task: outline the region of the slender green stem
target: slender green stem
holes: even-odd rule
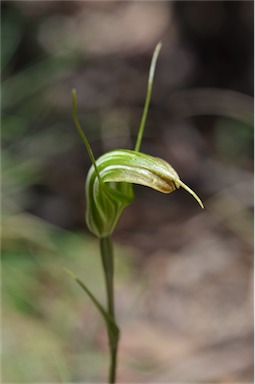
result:
[[[106,237],[100,239],[100,248],[105,278],[107,297],[107,304],[108,312],[115,324],[114,294],[114,280],[113,282],[114,274],[114,266],[113,249],[112,242],[110,236]],[[109,348],[110,348],[111,359],[109,373],[109,383],[115,383],[116,377],[117,360],[118,344],[118,337],[115,337],[111,332],[110,328],[108,327]]]
[[[107,305],[109,312],[109,313],[114,319],[114,301],[113,284],[114,268],[113,253],[113,249],[112,242],[110,237],[103,237],[105,238],[100,238],[100,248],[102,260],[105,276],[106,285],[107,293],[107,301],[108,301]]]
[[[148,81],[147,91],[146,98],[144,106],[143,113],[140,125],[136,143],[135,147],[135,151],[139,152],[141,144],[145,126],[147,116],[150,102],[151,99],[152,87],[154,76],[157,59],[161,48],[162,44],[163,43],[159,42],[156,47],[154,51],[151,63]]]

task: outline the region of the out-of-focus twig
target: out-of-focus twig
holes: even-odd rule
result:
[[[179,91],[172,93],[168,100],[168,104],[171,116],[181,118],[200,115],[215,115],[227,117],[239,120],[253,127],[254,117],[253,99],[249,96],[235,91],[212,88],[200,88],[194,89]]]

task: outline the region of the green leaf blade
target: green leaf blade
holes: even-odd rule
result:
[[[101,314],[106,324],[110,338],[110,341],[112,345],[116,345],[118,341],[120,333],[120,331],[118,327],[110,315],[99,302],[89,289],[86,286],[73,272],[66,268],[64,268],[65,272],[75,280],[78,284],[86,293],[92,301],[98,310]]]

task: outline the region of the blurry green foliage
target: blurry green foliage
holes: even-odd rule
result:
[[[4,16],[1,20],[1,35],[2,39],[1,52],[1,67],[3,71],[14,56],[20,42],[22,38],[24,30],[24,22],[22,18],[16,13],[9,11],[5,11]]]
[[[2,95],[3,93],[2,108],[5,109],[10,108],[22,102],[26,99],[34,95],[50,84],[58,81],[72,73],[75,66],[75,57],[65,56],[60,55],[58,56],[53,56],[47,59],[41,60],[9,78],[2,83]],[[38,106],[40,109],[40,104]]]
[[[247,166],[247,164],[253,156],[253,131],[249,125],[244,124],[238,120],[226,119],[217,119],[215,126],[215,143],[217,152],[222,159],[223,160],[240,167]]]

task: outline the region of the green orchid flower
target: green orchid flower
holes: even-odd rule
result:
[[[93,153],[86,137],[82,131],[77,114],[76,90],[73,90],[73,115],[77,129],[83,140],[86,146],[92,162],[92,165],[88,173],[86,181],[86,219],[87,225],[91,232],[99,238],[107,237],[112,234],[124,208],[132,202],[134,198],[132,184],[138,184],[143,185],[164,193],[169,193],[181,187],[190,193],[198,202],[203,209],[203,204],[198,196],[185,184],[181,181],[179,176],[172,166],[162,159],[150,156],[139,151],[141,143],[150,100],[156,62],[161,46],[160,42],[155,49],[151,65],[149,77],[147,94],[144,111],[136,143],[135,150],[119,149],[103,154],[99,159],[95,160]]]
[[[99,237],[105,237],[111,235],[119,219],[124,208],[132,202],[134,198],[132,184],[139,184],[167,194],[181,187],[185,189],[197,200],[201,207],[204,207],[198,196],[185,184],[180,179],[173,167],[163,160],[140,152],[122,149],[124,150],[113,150],[103,155],[96,161],[97,169],[92,165],[87,176],[86,187],[86,199],[87,203],[86,220],[88,227],[92,233]]]

